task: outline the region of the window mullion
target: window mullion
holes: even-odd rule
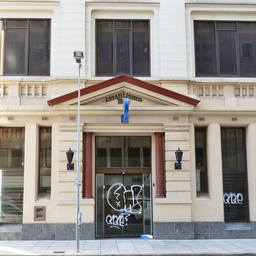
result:
[[[239,33],[238,28],[239,30],[238,22],[236,22],[237,27],[236,34],[236,46],[237,62],[237,76],[240,76],[241,75],[240,68],[240,58],[239,43]]]
[[[132,34],[133,36],[132,30],[130,30],[129,35],[129,49],[130,53],[129,51],[130,65],[130,73],[132,77],[134,73],[133,70],[133,38]]]
[[[216,22],[215,23],[215,39],[216,55],[216,74],[218,78],[220,76],[220,72],[219,57],[219,51],[218,36]]]
[[[116,76],[116,34],[115,25],[115,21],[113,21],[113,76]]]
[[[28,68],[29,62],[28,64],[29,54],[29,18],[27,21],[26,35],[25,44],[25,75],[29,75],[28,72]]]

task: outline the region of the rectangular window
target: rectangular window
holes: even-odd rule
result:
[[[196,165],[196,180],[197,194],[206,193],[208,193],[208,188],[207,167],[207,153],[206,140],[207,132],[206,127],[196,127],[195,130],[195,145]]]
[[[96,20],[96,76],[114,76],[122,74],[127,74],[133,76],[150,76],[149,53],[149,21],[145,20]]]
[[[4,43],[3,48],[0,44],[1,57],[0,62],[3,67],[1,70],[1,75],[42,76],[50,76],[50,20],[40,19],[2,19],[0,22],[0,32],[2,32],[0,43]]]
[[[51,147],[52,141],[52,129],[48,127],[40,127],[39,132],[40,130],[40,140],[39,161],[39,193],[50,193],[51,191],[51,153],[52,145]]]
[[[23,198],[24,176],[24,152],[25,128],[16,128],[2,127],[0,130],[0,205],[1,209],[0,214],[0,223],[22,223],[23,215]]]
[[[247,178],[246,150],[245,128],[235,128],[222,128],[221,132],[222,146],[222,155],[223,177],[223,191],[224,213],[224,218],[226,222],[234,222],[249,221],[249,215]]]
[[[195,45],[195,57],[196,77],[221,77],[225,76],[252,77],[256,77],[256,22],[233,22],[211,21],[194,21]]]
[[[122,137],[102,137],[98,136],[100,137],[96,137],[96,167],[109,167],[107,168],[114,167],[151,167],[151,138],[149,137],[136,136]]]

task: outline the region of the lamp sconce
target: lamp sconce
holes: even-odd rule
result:
[[[183,152],[181,151],[179,147],[178,148],[178,149],[175,153],[176,158],[177,162],[177,163],[174,164],[175,170],[180,170],[182,169],[182,165],[181,164]]]
[[[74,153],[71,149],[70,147],[69,149],[66,153],[67,161],[68,161],[67,166],[67,170],[74,170],[74,163],[72,163],[73,158],[74,154]]]

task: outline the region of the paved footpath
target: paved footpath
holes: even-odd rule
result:
[[[106,255],[110,256],[115,255],[120,255],[124,256],[133,255],[154,256],[159,255],[190,256],[188,255],[203,256],[222,256],[226,255],[247,256],[256,256],[256,239],[208,240],[170,240],[140,239],[105,239],[103,240],[86,240],[80,241],[80,251],[77,253],[77,245],[76,241],[0,241],[0,255],[62,255]]]

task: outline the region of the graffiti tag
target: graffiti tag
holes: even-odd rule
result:
[[[224,205],[225,204],[242,204],[243,202],[243,195],[240,193],[234,194],[236,193],[225,193],[223,196]]]
[[[139,213],[140,215],[142,211],[142,206],[140,200],[139,202],[139,197],[141,193],[142,189],[142,185],[132,185],[130,190],[127,190],[125,186],[121,183],[114,183],[109,189],[107,193],[107,201],[110,207],[114,210],[118,212],[122,212],[135,214]],[[110,202],[109,198],[112,193],[116,196],[114,201]],[[121,204],[121,200],[123,199],[124,205],[122,206]],[[122,192],[123,189],[123,194]]]
[[[110,228],[115,228],[120,229],[120,227],[125,227],[123,226],[128,225],[127,223],[129,219],[128,218],[130,215],[131,214],[125,215],[122,213],[119,215],[107,215],[106,218],[106,222],[109,226],[110,224]]]
[[[117,214],[109,215],[106,216],[106,223],[112,228],[118,228],[123,227],[128,224],[129,217],[132,213],[134,215],[138,214],[142,214],[142,204],[140,196],[141,196],[142,189],[142,185],[132,185],[130,189],[128,189],[121,183],[114,183],[109,189],[106,197],[108,205],[115,211],[117,212]]]

